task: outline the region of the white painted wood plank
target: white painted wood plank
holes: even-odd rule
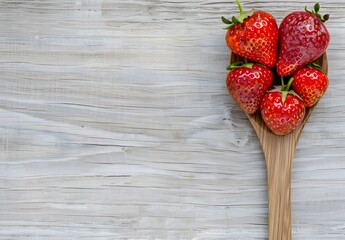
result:
[[[230,1],[153,0],[145,1],[123,0],[62,0],[56,1],[2,0],[0,6],[0,240],[36,239],[98,239],[267,239],[267,193],[264,161],[258,141],[245,116],[228,96],[224,82],[229,53],[224,41],[224,32],[220,17],[237,11],[235,3]],[[300,140],[294,161],[292,192],[293,238],[303,240],[345,239],[344,221],[345,217],[345,114],[344,79],[345,1],[324,1],[320,2],[322,13],[331,13],[331,20],[327,23],[332,39],[328,50],[330,87],[315,111]],[[263,1],[243,1],[244,8],[268,10],[280,21],[288,12],[313,5],[313,1]]]

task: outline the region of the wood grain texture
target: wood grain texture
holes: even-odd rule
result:
[[[0,240],[7,240],[58,240],[81,239],[85,240],[126,239],[267,239],[268,233],[266,172],[260,144],[245,115],[229,97],[225,85],[226,68],[229,58],[229,51],[224,42],[224,32],[220,17],[236,10],[236,4],[230,1],[188,0],[58,0],[54,1],[44,0],[1,0],[0,6]],[[344,79],[345,1],[320,1],[322,13],[331,13],[331,19],[327,24],[332,38],[328,51],[330,87],[311,117],[300,138],[292,168],[292,239],[308,240],[345,239],[345,114]],[[242,1],[245,8],[269,9],[279,22],[289,12],[312,5],[312,1],[278,1],[273,2],[265,1]]]

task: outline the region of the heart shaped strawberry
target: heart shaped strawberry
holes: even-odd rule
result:
[[[310,65],[299,70],[293,75],[292,87],[297,94],[303,99],[303,102],[306,107],[310,107],[320,100],[323,95],[327,89],[328,85],[328,79],[327,75],[323,72],[321,67],[315,64],[310,64]]]
[[[330,38],[328,31],[323,23],[329,19],[329,15],[322,16],[318,13],[321,6],[317,3],[314,7],[314,11],[307,10],[304,12],[294,12],[285,17],[279,27],[280,47],[277,64],[277,73],[281,76],[285,76],[293,74],[297,70],[301,68],[305,65],[315,60],[323,54],[328,46]]]
[[[228,29],[226,36],[226,43],[232,52],[249,60],[257,62],[271,68],[274,67],[277,59],[278,39],[278,29],[276,21],[272,15],[263,11],[255,11],[251,13],[244,13],[239,1],[240,0],[236,0],[240,10],[240,17],[232,17],[231,21],[223,17],[222,18],[223,22],[229,25],[225,28]]]
[[[238,104],[246,113],[251,114],[255,112],[259,107],[263,97],[265,93],[269,88],[272,84],[273,80],[273,74],[271,70],[263,66],[257,64],[249,63],[241,64],[243,63],[234,63],[228,67],[228,70],[232,69],[227,76],[226,83],[229,93],[235,100]]]
[[[283,86],[281,91],[269,92],[265,95],[262,101],[260,108],[261,114],[264,121],[268,128],[272,130],[272,132],[278,135],[285,135],[289,133],[295,129],[302,121],[304,117],[305,113],[305,107],[301,99],[295,95],[294,91],[289,91],[291,84],[293,79],[291,79],[286,87],[282,81]]]

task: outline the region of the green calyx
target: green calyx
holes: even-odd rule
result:
[[[228,25],[223,29],[229,29],[233,26],[238,23],[243,23],[244,19],[245,19],[251,16],[253,13],[252,11],[248,13],[243,12],[243,10],[239,0],[236,0],[238,6],[240,11],[240,15],[237,17],[233,16],[230,20],[222,16],[221,18],[223,22],[224,23]]]
[[[243,67],[250,68],[252,68],[254,64],[255,63],[248,63],[246,59],[245,58],[245,63],[240,62],[236,62],[234,63],[229,65],[229,66],[225,69],[230,70]]]
[[[301,97],[293,90],[292,89],[290,90],[292,82],[294,81],[294,79],[292,76],[289,81],[285,86],[284,79],[285,78],[281,77],[281,83],[282,85],[280,91],[282,94],[282,104],[284,105],[285,102],[288,95],[289,94],[291,94],[299,98]]]
[[[322,22],[326,22],[329,18],[330,15],[328,14],[322,16],[320,13],[319,15],[320,5],[321,4],[317,3],[314,5],[314,9],[312,10],[307,9],[307,6],[305,6],[305,11],[312,14],[316,15]]]
[[[307,66],[309,67],[307,68],[313,69],[311,68],[315,68],[323,72],[324,74],[324,72],[323,68],[319,65],[313,62],[309,63]]]

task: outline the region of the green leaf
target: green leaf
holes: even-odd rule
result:
[[[244,64],[241,62],[236,62],[232,64],[230,65],[232,66],[242,66]]]
[[[233,23],[229,20],[222,16],[221,18],[223,23],[227,24],[231,24]]]
[[[273,89],[266,91],[269,92],[281,92],[281,86],[277,85],[272,87],[274,88]]]
[[[286,99],[288,94],[290,93],[287,91],[282,91],[282,104],[284,105]]]
[[[318,3],[316,3],[314,7],[315,14],[316,13],[318,13],[320,9],[320,4]]]
[[[233,16],[232,19],[232,23],[234,23],[234,24],[239,22],[235,16]]]
[[[223,29],[227,30],[231,28],[234,24],[231,24],[227,26],[223,28]]]
[[[327,22],[325,21],[329,20],[330,14],[327,14],[323,16],[323,22]]]
[[[322,67],[314,62],[312,62],[308,64],[308,68],[313,69],[311,68],[315,68],[323,72],[324,74],[324,71]]]
[[[322,67],[316,63],[315,62],[311,62],[310,64],[311,66],[319,69],[322,70]]]
[[[230,70],[231,70],[235,68],[239,68],[243,66],[243,63],[241,62],[236,62],[231,64],[225,69]]]
[[[303,100],[294,90],[290,90],[289,93],[297,97],[301,100],[303,101]]]
[[[245,63],[243,66],[247,68],[252,68],[254,64],[255,63]]]

